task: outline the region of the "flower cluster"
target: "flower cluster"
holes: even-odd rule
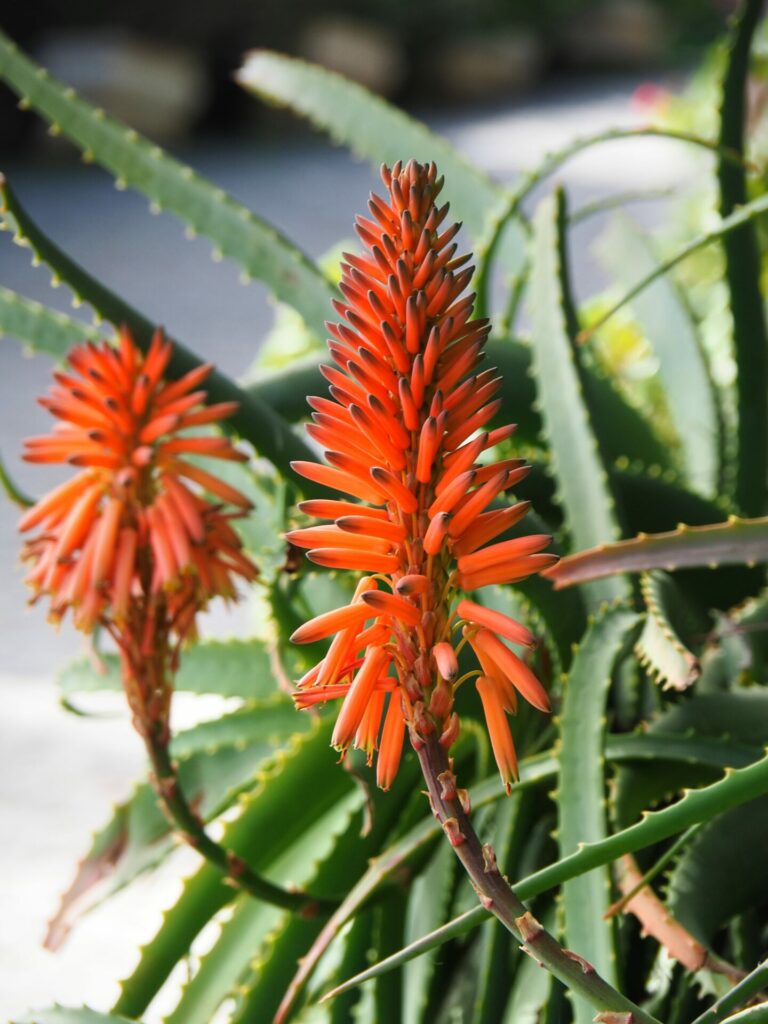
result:
[[[198,456],[237,461],[247,458],[225,437],[187,431],[218,422],[235,411],[235,402],[203,406],[206,393],[198,388],[212,370],[205,364],[173,382],[164,378],[173,347],[157,332],[145,357],[124,328],[117,345],[86,343],[74,349],[68,357],[69,369],[55,374],[55,384],[40,402],[58,421],[50,434],[26,440],[24,458],[30,462],[68,464],[81,470],[49,493],[26,512],[19,523],[20,531],[38,530],[25,544],[22,558],[32,564],[27,579],[37,598],[49,597],[52,618],[59,622],[69,609],[76,627],[88,633],[99,623],[110,631],[133,668],[168,648],[168,638],[173,635],[180,641],[194,634],[196,614],[215,596],[236,597],[236,577],[253,580],[258,570],[243,552],[231,520],[251,507],[246,497],[193,460]]]
[[[490,585],[520,581],[554,563],[557,557],[542,552],[551,539],[544,534],[498,539],[525,516],[529,503],[498,501],[529,472],[519,458],[483,463],[483,456],[512,434],[513,426],[485,429],[498,412],[501,380],[494,369],[478,370],[489,328],[486,320],[472,320],[473,295],[463,295],[473,273],[469,255],[456,255],[459,225],[443,226],[449,206],[435,204],[442,185],[434,166],[411,163],[381,170],[388,197],[370,196],[370,217],[356,219],[364,255],[344,254],[341,300],[334,305],[343,322],[329,325],[332,365],[321,369],[330,386],[330,398],[311,397],[312,421],[307,432],[326,449],[327,464],[294,463],[296,471],[355,500],[315,499],[301,503],[302,511],[327,523],[290,532],[287,537],[319,565],[365,571],[350,605],[313,618],[293,634],[297,644],[334,636],[325,658],[299,681],[294,699],[300,708],[343,696],[332,744],[343,751],[351,744],[366,751],[370,762],[378,749],[377,782],[388,789],[398,769],[406,727],[416,747],[435,730],[447,749],[457,737],[460,726],[452,705],[459,679],[458,652],[468,642],[477,659],[476,683],[502,779],[508,789],[518,770],[507,714],[516,711],[518,693],[540,710],[549,710],[547,693],[528,666],[504,641],[531,648],[535,640],[523,624],[459,595]]]

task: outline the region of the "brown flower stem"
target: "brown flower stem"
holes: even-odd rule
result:
[[[645,883],[634,856],[626,853],[616,864],[615,868],[619,889],[629,897],[626,906],[626,912],[634,915],[641,924],[644,934],[652,936],[669,954],[689,971],[694,973],[704,970],[722,974],[735,984],[746,976],[746,972],[717,956],[699,941],[678,921],[674,918],[650,886]]]
[[[492,846],[481,844],[470,820],[464,792],[456,789],[456,782],[447,755],[434,732],[415,744],[433,810],[468,875],[482,905],[498,919],[520,942],[523,949],[569,988],[583,998],[601,1014],[603,1020],[619,1020],[634,1024],[660,1024],[656,1020],[609,985],[590,964],[576,954],[563,948],[549,932],[534,918],[499,871]]]
[[[287,890],[258,875],[241,857],[217,843],[207,833],[202,820],[188,802],[180,786],[176,766],[171,758],[165,729],[150,725],[142,733],[152,768],[152,783],[164,810],[180,838],[221,871],[227,884],[247,893],[257,899],[310,917],[338,906],[335,901],[317,897],[298,890]]]

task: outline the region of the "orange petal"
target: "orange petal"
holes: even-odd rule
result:
[[[399,693],[395,690],[390,694],[388,706],[381,737],[377,763],[377,785],[383,790],[389,790],[397,773],[401,757],[405,733],[405,726]]]
[[[475,519],[506,486],[508,475],[507,471],[497,473],[476,490],[469,495],[460,505],[454,516],[449,528],[450,535],[455,538],[460,537],[463,532],[473,523]]]
[[[368,592],[362,595],[362,601],[378,614],[391,615],[399,621],[412,626],[418,625],[421,621],[422,613],[420,609],[403,597],[377,590]]]
[[[406,530],[402,525],[383,519],[373,519],[369,516],[349,515],[337,518],[337,525],[344,534],[362,535],[368,538],[382,539],[398,544],[402,543],[406,537]]]
[[[137,546],[137,532],[133,529],[125,528],[121,530],[117,545],[114,568],[112,595],[112,607],[115,618],[119,621],[124,617],[128,609],[135,568],[135,554]]]
[[[542,554],[535,554],[514,560],[469,574],[459,573],[459,582],[463,589],[469,591],[479,589],[493,584],[518,582],[527,578],[531,575],[540,572],[554,564],[558,561],[558,555]]]
[[[382,505],[386,500],[386,494],[376,487],[373,481],[367,482],[347,472],[317,463],[295,461],[290,464],[295,472],[307,479],[354,496],[375,505]]]
[[[392,547],[393,542],[386,539],[374,536],[368,536],[347,532],[334,525],[327,526],[315,526],[289,531],[285,535],[286,539],[296,546],[304,548],[325,547],[351,548],[376,551],[387,553]]]
[[[410,596],[426,592],[429,586],[429,580],[427,576],[420,574],[411,574],[400,577],[395,586],[395,592],[403,596]]]
[[[539,552],[551,542],[551,535],[533,534],[513,539],[495,544],[475,552],[458,558],[457,565],[460,572],[470,574],[510,561],[516,562],[526,556]]]
[[[474,643],[494,661],[526,701],[543,712],[550,712],[550,701],[545,689],[527,665],[511,651],[492,633],[486,629],[481,629],[476,635]]]
[[[520,623],[503,613],[477,604],[465,599],[460,601],[456,607],[456,614],[460,617],[483,627],[507,639],[516,644],[528,647],[535,647],[536,641],[532,633]]]
[[[391,655],[381,647],[371,647],[367,651],[362,665],[354,679],[345,698],[338,716],[333,733],[331,743],[336,749],[345,749],[352,740],[361,721],[378,679],[383,674],[389,662]]]
[[[355,749],[365,750],[367,757],[367,765],[372,765],[373,756],[378,744],[378,738],[386,693],[381,689],[375,688],[371,695],[362,719],[355,734],[354,745]]]
[[[251,502],[241,492],[227,484],[216,476],[199,467],[178,459],[168,462],[168,470],[193,481],[198,484],[205,490],[227,502],[245,510],[250,510],[252,506]]]
[[[518,778],[518,764],[512,736],[496,682],[491,677],[481,676],[476,680],[476,687],[482,703],[494,755],[506,791],[510,794],[512,782]]]
[[[108,501],[99,521],[98,530],[98,540],[95,551],[92,569],[91,583],[94,588],[102,588],[110,576],[115,554],[115,546],[119,528],[124,509],[124,502],[118,498],[113,498]]]
[[[432,653],[439,673],[441,677],[449,682],[453,681],[458,673],[458,663],[455,651],[452,645],[446,642],[441,642],[432,647]]]
[[[351,502],[331,499],[310,499],[299,503],[298,508],[307,515],[322,519],[336,519],[343,516],[361,516],[372,519],[387,519],[387,510],[371,508]]]
[[[481,514],[475,521],[454,544],[453,550],[458,557],[472,552],[505,531],[524,518],[530,508],[530,501],[524,501],[504,509],[488,511]]]
[[[87,488],[93,485],[94,481],[93,475],[87,472],[83,472],[66,481],[51,491],[25,512],[21,518],[18,525],[19,531],[24,532],[37,526],[53,515],[58,520],[76,498]]]
[[[440,550],[445,539],[449,532],[451,517],[450,513],[444,511],[440,511],[432,518],[424,536],[423,547],[425,553],[429,555],[436,555]]]
[[[371,469],[370,473],[374,481],[395,505],[399,506],[401,510],[407,514],[415,511],[418,506],[418,500],[414,493],[392,472],[384,468],[376,466]]]
[[[309,643],[319,640],[352,626],[359,626],[368,618],[373,617],[370,609],[366,604],[358,603],[342,607],[319,615],[313,618],[294,631],[290,638],[291,642],[296,644]]]

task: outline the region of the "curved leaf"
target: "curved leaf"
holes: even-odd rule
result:
[[[54,310],[0,286],[0,337],[12,337],[21,343],[28,352],[44,352],[59,361],[70,348],[86,339],[99,340],[112,332],[108,329],[100,329]]]
[[[678,802],[659,811],[645,813],[643,820],[596,843],[586,844],[577,851],[519,881],[514,888],[520,899],[527,900],[596,868],[610,863],[621,856],[655,844],[692,826],[708,820],[730,807],[738,806],[768,793],[768,755],[753,764],[740,770],[728,770],[724,778],[700,790],[688,790]],[[481,906],[477,906],[341,985],[323,998],[330,998],[353,986],[400,966],[407,961],[467,932],[487,919],[488,912]]]
[[[248,275],[263,280],[278,298],[297,309],[314,332],[322,336],[331,298],[336,293],[314,264],[276,230],[215,186],[128,127],[83,100],[21,52],[6,35],[0,31],[0,76],[19,96],[26,107],[34,110],[81,150],[85,158],[99,164],[115,177],[121,188],[129,186],[143,193],[156,207],[174,213],[196,233],[209,237],[222,255],[238,263]]]
[[[45,235],[21,205],[4,177],[0,174],[0,196],[6,227],[11,228],[33,251],[36,259],[50,267],[55,278],[66,281],[78,301],[85,301],[92,307],[97,316],[115,325],[128,324],[137,343],[144,351],[150,345],[156,325],[100,283],[69,257]],[[205,380],[205,391],[212,402],[233,401],[237,403],[237,411],[225,424],[225,428],[235,431],[248,440],[282,472],[298,483],[302,491],[314,490],[312,484],[297,476],[290,467],[291,460],[313,458],[312,452],[275,411],[215,368]],[[62,361],[73,345],[96,333],[92,326],[76,327],[77,322],[62,318],[64,323],[58,331],[45,334],[44,345],[29,340],[33,323],[22,322],[18,325],[26,329],[25,334],[13,329],[9,333]],[[177,378],[200,365],[202,360],[172,338],[173,350],[167,372],[170,377]],[[49,314],[41,307],[41,316],[49,315],[55,324],[59,322],[59,314]],[[0,292],[0,331],[3,323],[3,296]],[[330,311],[333,292],[329,292],[326,312]],[[0,58],[2,54],[2,36],[0,32]],[[6,315],[12,326],[14,320]]]
[[[701,942],[710,945],[719,928],[736,915],[752,907],[764,907],[768,901],[768,875],[765,870],[765,854],[768,847],[768,797],[764,797],[727,811],[705,825],[681,855],[670,875],[667,893],[667,904],[672,915]]]
[[[592,623],[576,652],[565,688],[560,720],[559,782],[557,792],[558,822],[558,843],[561,856],[566,856],[587,843],[598,842],[606,837],[604,741],[607,696],[614,665],[631,631],[638,624],[638,616],[624,607],[609,608]],[[611,985],[617,984],[613,931],[615,923],[604,918],[610,903],[610,876],[604,868],[570,880],[562,888],[565,944],[586,958]],[[575,1021],[579,1024],[591,1024],[595,1012],[584,1000],[574,997]]]
[[[768,337],[761,284],[762,272],[756,225],[751,218],[723,236],[726,281],[730,296],[734,352],[737,370],[736,391],[738,457],[736,463],[735,499],[737,507],[748,517],[765,514],[768,489]],[[744,154],[747,116],[747,94],[752,40],[763,13],[762,0],[744,0],[729,41],[720,109],[720,143],[740,154]],[[749,206],[746,174],[741,164],[718,160],[717,171],[720,192],[719,208],[723,223],[744,213]]]
[[[698,632],[705,633],[707,622],[690,622],[692,614],[671,577],[664,573],[656,571],[642,576],[641,589],[647,612],[645,624],[635,647],[635,651],[641,663],[664,687],[681,691],[690,687],[701,674],[701,665],[680,634],[687,634]]]
[[[257,639],[202,640],[184,652],[174,682],[174,689],[199,694],[213,694],[223,697],[238,697],[246,699],[273,697],[276,687],[270,656],[264,642]],[[63,700],[69,704],[80,695],[101,691],[122,692],[122,682],[119,661],[116,655],[80,657],[67,664],[57,678]]]
[[[726,522],[702,526],[680,526],[676,530],[657,534],[643,534],[629,540],[595,547],[564,558],[544,574],[553,581],[557,589],[622,573],[663,569],[670,571],[688,567],[712,567],[725,564],[747,564],[768,561],[768,517],[748,520],[730,516]]]
[[[34,500],[21,490],[10,475],[0,453],[0,488],[4,493],[7,499],[12,503],[23,510],[30,507],[34,504]]]
[[[650,764],[632,763],[622,764],[617,772],[613,798],[615,820],[620,826],[632,823],[647,809],[672,799],[687,788],[709,783],[717,777],[718,769],[725,767],[740,767],[753,762],[765,738],[765,723],[768,716],[768,691],[756,688],[747,692],[695,694],[669,707],[646,727],[645,740],[652,746],[656,737],[663,736],[663,741]],[[690,757],[675,757],[675,736],[689,744]],[[701,743],[699,754],[694,753]],[[710,756],[701,756],[706,750]],[[718,748],[722,755],[718,761]]]
[[[206,822],[220,815],[257,776],[261,768],[276,751],[309,726],[309,721],[300,721],[289,701],[283,699],[279,702],[262,702],[175,735],[171,751],[177,761],[181,788]],[[62,897],[59,909],[49,924],[44,945],[51,950],[57,950],[78,919],[131,882],[140,874],[160,864],[174,848],[173,828],[158,804],[155,792],[148,782],[137,785],[129,799],[115,807],[109,822],[95,835],[89,851],[80,862],[73,882]]]
[[[632,309],[658,361],[660,379],[665,389],[671,418],[681,442],[686,475],[693,489],[707,495],[717,495],[722,453],[722,425],[715,387],[710,375],[692,314],[675,284],[666,276],[660,278],[632,302]],[[651,243],[627,216],[614,216],[600,239],[599,253],[605,270],[627,288],[641,275],[652,272],[657,262]]]
[[[732,233],[751,223],[768,212],[768,194],[763,194],[755,199],[744,203],[732,213],[722,218],[717,226],[701,234],[687,243],[670,256],[662,260],[655,269],[641,278],[605,311],[587,328],[578,333],[577,341],[581,343],[586,341],[598,330],[619,310],[631,302],[644,290],[686,258],[716,241],[723,239]]]
[[[740,982],[696,1019],[692,1024],[718,1024],[768,985],[768,960],[763,960]]]
[[[725,1019],[724,1024],[768,1024],[768,1002],[764,1002],[743,1010],[736,1014]]]
[[[296,842],[300,840],[306,830],[347,795],[353,784],[348,772],[339,771],[329,745],[331,728],[328,721],[315,724],[308,733],[294,740],[287,751],[279,753],[271,764],[263,770],[253,791],[239,800],[239,817],[226,825],[221,842],[260,872],[267,870]],[[223,882],[220,872],[214,867],[206,864],[186,882],[181,896],[164,917],[163,923],[154,937],[141,951],[141,958],[131,977],[122,982],[120,996],[114,1008],[115,1012],[136,1016],[143,1012],[160,989],[177,963],[185,956],[193,939],[214,916],[236,896],[235,891]],[[313,782],[312,800],[296,800],[296,793],[302,792],[309,778]]]
[[[97,1012],[86,1007],[78,1008],[70,1008],[59,1006],[55,1006],[48,1009],[34,1012],[21,1018],[17,1018],[12,1024],[135,1024],[135,1022],[120,1015]]]
[[[565,248],[565,202],[562,192],[541,202],[534,218],[534,254],[530,298],[531,303],[533,364],[546,435],[552,449],[552,460],[570,534],[576,547],[587,547],[619,537],[614,499],[585,396],[575,345],[576,319],[570,296]],[[610,579],[590,588],[590,598],[594,603],[628,594],[627,585],[623,580]]]
[[[255,988],[254,980],[258,978],[266,987],[266,975],[270,976],[274,1007],[287,981],[275,990],[276,968],[280,965],[284,974],[294,969],[295,957],[291,955],[281,963],[280,944],[285,950],[287,933],[297,921],[294,935],[300,955],[322,923],[321,919],[307,919],[278,910],[274,912],[250,899],[241,897],[237,900],[234,913],[222,926],[219,936],[210,950],[203,955],[198,968],[183,989],[179,1002],[166,1019],[166,1024],[209,1024],[222,1002],[231,997],[243,998],[242,986]],[[343,870],[354,871],[359,843],[361,793],[353,791],[308,827],[292,846],[275,862],[274,869],[291,878],[294,884],[323,891],[341,890],[344,886]],[[264,1008],[263,1019],[271,1018]]]
[[[377,164],[393,164],[398,160],[436,161],[441,174],[445,174],[444,196],[451,202],[454,214],[462,218],[473,235],[477,236],[484,228],[488,219],[504,199],[504,190],[462,156],[444,139],[363,87],[321,66],[268,50],[254,50],[248,54],[236,77],[239,84],[268,103],[290,109],[330,135],[335,142],[349,146],[354,153]]]

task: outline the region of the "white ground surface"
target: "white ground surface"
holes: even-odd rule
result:
[[[39,610],[27,610],[16,561],[15,511],[0,501],[0,622],[3,672],[0,683],[0,1020],[58,1001],[107,1009],[115,996],[115,981],[132,968],[137,942],[150,937],[157,923],[159,908],[172,901],[176,889],[172,876],[147,880],[86,919],[59,954],[48,954],[39,946],[45,925],[93,830],[104,822],[110,804],[126,795],[142,764],[139,743],[123,718],[79,719],[59,709],[53,679],[57,666],[80,646],[80,640],[66,630],[54,635]],[[271,315],[259,285],[242,288],[232,265],[211,263],[205,242],[185,243],[178,223],[169,217],[149,218],[144,201],[135,195],[115,193],[105,175],[80,165],[13,167],[4,167],[33,216],[79,260],[195,349],[236,374],[248,365]],[[240,146],[192,153],[189,159],[216,181],[273,221],[316,256],[350,233],[353,213],[362,208],[375,176],[368,169],[318,140],[281,146]],[[494,112],[446,120],[439,125],[467,155],[502,179],[509,179],[575,135],[637,121],[628,99],[637,82],[624,79],[557,89]],[[624,190],[684,184],[694,174],[686,149],[676,143],[646,139],[605,146],[571,163],[563,177],[581,201]],[[47,474],[19,464],[20,438],[46,426],[46,417],[31,401],[48,386],[48,361],[25,359],[10,340],[0,342],[0,448],[18,481],[35,493],[51,482]],[[27,255],[0,235],[0,284],[67,309],[66,295],[49,291],[45,271],[29,269]],[[586,254],[587,229],[575,264],[577,288],[586,295],[599,279]],[[245,628],[245,612],[230,620],[215,616],[210,628],[215,633]],[[659,207],[647,205],[637,211],[644,219],[659,217]]]

